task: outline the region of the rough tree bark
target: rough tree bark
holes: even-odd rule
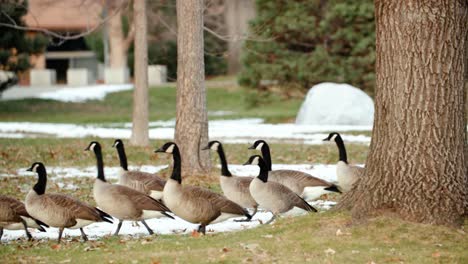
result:
[[[208,123],[206,103],[206,92],[204,82],[204,60],[203,23],[203,11],[204,5],[203,0],[178,0],[176,4],[178,29],[177,39],[178,47],[177,92],[176,115],[175,140],[180,149],[182,160],[182,172],[186,175],[199,175],[205,173],[209,170],[210,166],[209,152],[200,149],[208,143]]]
[[[240,59],[241,55],[241,49],[244,42],[244,38],[248,35],[248,24],[250,20],[254,18],[256,14],[255,9],[255,0],[226,0],[225,3],[225,19],[227,30],[228,36],[233,39],[228,42],[228,74],[234,74],[238,73],[241,67]]]
[[[366,163],[366,172],[358,183],[343,198],[338,208],[350,208],[354,219],[364,219],[372,215],[389,212],[404,219],[417,222],[458,226],[462,223],[467,204],[468,184],[465,150],[467,145],[464,80],[464,74],[468,65],[465,51],[467,47],[468,13],[468,2],[464,0],[435,0],[429,1],[409,0],[392,1],[376,0],[375,5],[377,46],[376,55],[376,110],[370,150]]]
[[[149,130],[148,126],[149,118],[148,85],[148,59],[147,36],[147,23],[146,0],[134,0],[133,9],[134,14],[135,36],[134,46],[135,48],[134,73],[134,79],[135,85],[133,97],[133,115],[132,119],[133,123],[130,141],[131,145],[144,146],[149,146]]]
[[[121,68],[127,66],[127,52],[134,38],[134,26],[132,23],[128,33],[126,37],[124,35],[122,21],[122,6],[126,4],[127,1],[123,0],[107,0],[106,3],[108,6],[109,14],[111,16],[107,23],[108,29],[109,38],[110,54],[109,63],[111,68]]]

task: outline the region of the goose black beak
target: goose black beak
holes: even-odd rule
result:
[[[32,167],[27,169],[25,170],[27,171],[32,172]]]
[[[327,138],[323,139],[323,141],[330,141],[328,140],[330,139]]]
[[[84,151],[89,151],[89,149],[90,151],[89,146],[85,148]]]
[[[165,150],[161,148],[157,149],[153,152],[155,153],[158,153],[165,152]]]
[[[245,166],[246,165],[250,165],[252,164],[248,161],[243,164]]]
[[[255,146],[253,145],[249,147],[247,148],[249,149],[255,149]]]
[[[209,150],[210,148],[210,146],[208,145],[200,149],[203,150]]]

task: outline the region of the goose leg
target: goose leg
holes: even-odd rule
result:
[[[204,235],[206,235],[206,225],[204,224],[200,224],[200,226],[198,228],[197,232],[202,233]]]
[[[29,241],[32,240],[32,237],[30,233],[27,228],[27,224],[25,220],[23,219],[21,220],[25,230],[27,236]]]
[[[3,235],[3,227],[0,227],[0,241]]]
[[[275,220],[277,216],[276,214],[273,214],[272,218],[265,223],[265,224],[269,224]]]
[[[114,236],[117,236],[119,232],[123,222],[124,221],[119,219],[119,222],[116,230],[114,234]]]
[[[84,241],[88,241],[87,235],[85,234],[83,228],[80,228],[81,235]]]
[[[150,235],[152,235],[155,233],[153,231],[148,225],[145,221],[146,220],[141,220],[141,221],[143,224],[147,229]]]
[[[62,236],[64,229],[62,226],[60,229],[59,227],[59,229],[58,243],[62,242],[61,241]]]

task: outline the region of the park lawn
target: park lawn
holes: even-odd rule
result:
[[[103,101],[94,100],[81,103],[60,102],[52,100],[34,99],[28,99],[5,101],[0,101],[0,121],[11,121],[18,122],[22,121],[39,122],[70,123],[100,123],[131,122],[132,110],[133,91],[125,91],[108,94]],[[251,117],[262,118],[269,122],[275,123],[293,121],[303,100],[296,98],[286,99],[279,95],[263,93],[236,86],[207,88],[207,107],[210,112],[225,111],[223,116],[210,115],[210,119],[224,119],[247,118]],[[175,117],[176,87],[154,87],[149,90],[150,116],[150,121],[174,119]]]
[[[270,225],[237,232],[209,234],[205,236],[189,235],[168,235],[133,237],[106,237],[100,240],[83,243],[77,240],[68,241],[58,246],[55,241],[42,241],[36,242],[16,241],[0,246],[0,263],[273,263],[468,263],[468,253],[466,249],[468,238],[464,230],[451,229],[446,227],[416,224],[384,217],[370,220],[366,225],[351,225],[351,217],[347,213],[326,212],[293,218],[283,218]],[[466,222],[463,229],[468,227]]]

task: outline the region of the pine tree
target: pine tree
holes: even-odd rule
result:
[[[275,81],[280,87],[287,89],[295,88],[306,90],[316,83],[328,81],[349,83],[368,91],[373,90],[374,83],[375,41],[375,29],[374,22],[373,1],[367,0],[346,1],[332,0],[328,1],[314,0],[277,1],[257,0],[257,18],[252,21],[250,31],[255,34],[252,38],[245,43],[243,61],[244,69],[239,76],[240,84],[259,88],[261,80]]]

